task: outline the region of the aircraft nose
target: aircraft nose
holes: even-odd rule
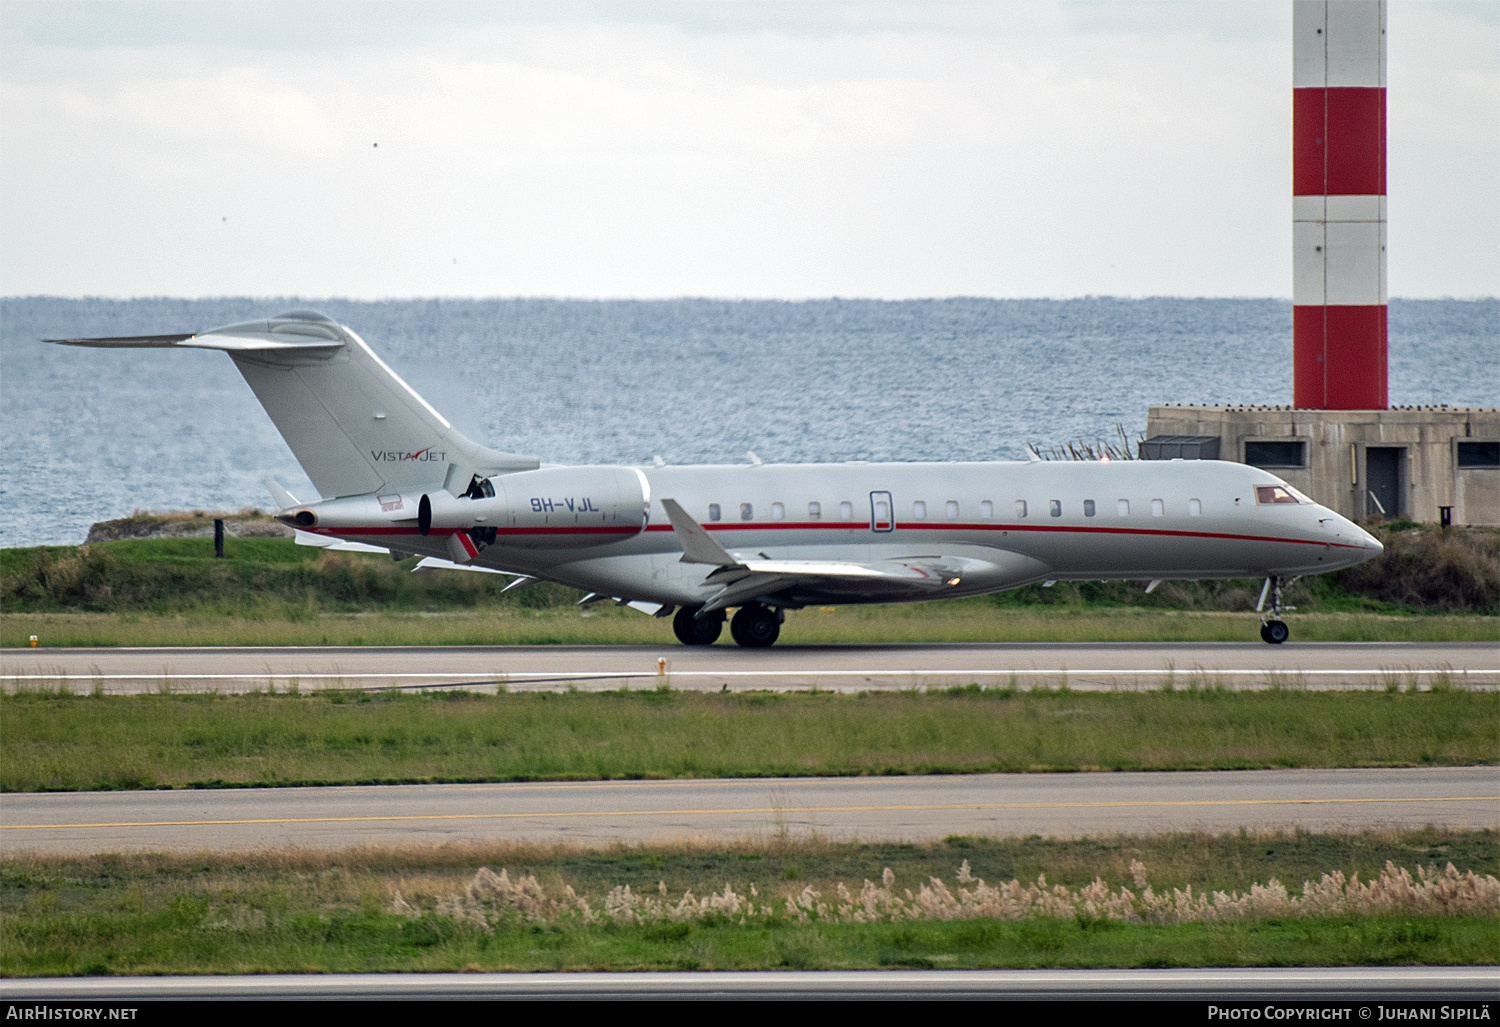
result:
[[[1352,562],[1362,562],[1378,557],[1384,550],[1383,544],[1371,534],[1352,522],[1338,515],[1321,521],[1329,541],[1336,541],[1346,547],[1352,544],[1360,550]]]

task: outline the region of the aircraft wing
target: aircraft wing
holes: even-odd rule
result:
[[[311,546],[330,550],[388,554],[390,549],[364,543],[345,541],[296,529],[294,542],[298,545]]]
[[[661,500],[683,551],[682,562],[713,565],[703,584],[720,586],[702,607],[710,611],[736,605],[753,598],[799,589],[824,590],[858,585],[864,588],[886,586],[894,590],[939,590],[959,584],[964,572],[981,561],[937,556],[860,562],[824,560],[745,559],[730,553],[672,499]]]
[[[717,568],[708,575],[703,584],[721,586],[703,606],[708,611],[739,605],[746,600],[789,591],[837,592],[858,584],[860,592],[884,591],[939,590],[959,583],[961,576],[952,573],[954,568],[933,566],[925,567],[914,561],[893,560],[862,563],[836,561],[746,560],[734,566]],[[935,564],[943,561],[936,559],[921,562]]]
[[[390,549],[364,543],[347,541],[297,530],[295,540],[296,544],[323,548],[328,550],[388,554],[399,557],[405,554],[393,553]],[[505,575],[517,579],[507,584],[503,591],[522,583],[535,580],[532,576],[473,564],[465,565],[436,557],[426,556],[413,567],[412,571],[431,569],[470,571]]]
[[[507,575],[516,579],[505,586],[502,592],[524,581],[536,580],[530,576],[514,572],[503,571],[498,569],[475,564],[460,564],[440,558],[431,556],[425,556],[412,568],[413,572],[426,569],[438,569],[467,571]]]

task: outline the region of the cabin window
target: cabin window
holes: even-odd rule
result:
[[[708,509],[709,515],[710,522],[717,522],[721,520],[721,508],[719,504],[715,503],[709,505]]]
[[[771,507],[772,517],[773,520],[785,520],[785,508],[783,503],[779,502],[774,502]]]
[[[839,516],[841,520],[848,521],[853,519],[853,507],[851,502],[847,501],[842,501],[839,506]]]
[[[821,507],[820,503],[816,501],[808,502],[808,518],[814,520],[820,519],[821,515]]]
[[[1128,517],[1130,514],[1130,505],[1128,499],[1117,499],[1117,515],[1121,517]]]
[[[1085,500],[1083,504],[1084,515],[1087,517],[1094,517],[1096,513],[1096,506],[1095,501],[1090,499],[1091,500]]]
[[[988,500],[980,502],[980,515],[982,519],[992,519],[994,515],[993,507],[993,503]]]
[[[912,509],[914,518],[919,519],[925,519],[927,512],[925,501],[914,501]]]
[[[1049,510],[1050,516],[1055,518],[1062,516],[1062,504],[1060,500],[1049,500]]]
[[[1151,516],[1156,517],[1164,516],[1164,502],[1160,499],[1153,499],[1151,502]]]
[[[740,503],[740,517],[742,521],[751,521],[753,518],[753,507],[751,503]]]
[[[945,507],[946,517],[949,519],[957,519],[959,516],[959,503],[951,500],[946,502]]]
[[[1297,504],[1297,500],[1284,486],[1255,486],[1257,504]]]
[[[1188,516],[1195,517],[1201,516],[1201,503],[1199,499],[1195,498],[1189,500],[1188,505]]]
[[[1016,516],[1019,518],[1025,518],[1027,515],[1027,504],[1025,500],[1015,500],[1015,506]]]

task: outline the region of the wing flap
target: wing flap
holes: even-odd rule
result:
[[[831,585],[857,582],[869,586],[886,586],[910,595],[913,590],[938,590],[956,585],[962,580],[957,568],[960,564],[977,566],[980,561],[966,560],[946,561],[940,558],[927,558],[920,562],[893,560],[864,563],[833,561],[756,560],[714,570],[705,579],[704,584],[723,586],[703,606],[708,611],[736,605],[748,599],[773,596],[779,592],[824,582]]]

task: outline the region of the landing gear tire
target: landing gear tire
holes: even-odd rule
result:
[[[1284,643],[1289,638],[1290,632],[1289,627],[1279,618],[1282,612],[1296,609],[1283,603],[1283,590],[1296,581],[1296,577],[1285,579],[1277,575],[1268,575],[1260,599],[1256,606],[1257,613],[1264,610],[1266,601],[1269,596],[1270,604],[1269,616],[1262,620],[1261,637],[1266,643],[1278,645]]]
[[[742,607],[731,620],[731,633],[736,643],[743,647],[762,648],[772,646],[779,636],[780,618],[773,611],[757,604],[753,604]]]
[[[1270,620],[1261,625],[1261,636],[1264,641],[1270,644],[1282,644],[1289,638],[1290,632],[1288,627],[1282,620]]]
[[[682,607],[675,615],[673,621],[674,632],[679,641],[686,645],[711,645],[718,639],[722,631],[724,616],[721,611],[716,611],[700,618],[695,615],[700,607]]]

